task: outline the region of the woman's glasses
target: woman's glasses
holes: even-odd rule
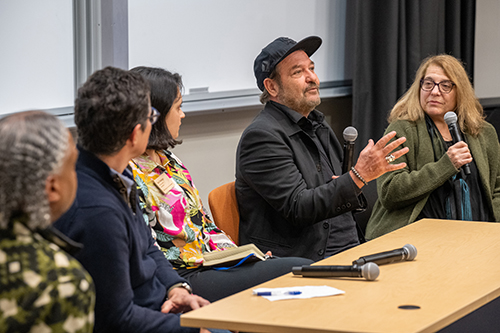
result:
[[[455,85],[453,82],[449,80],[445,80],[438,83],[433,81],[432,79],[422,79],[420,82],[421,89],[425,91],[432,91],[436,85],[437,85],[440,92],[442,93],[446,93],[446,94],[450,93]]]
[[[151,107],[151,115],[147,118],[150,120],[151,124],[151,125],[155,124],[158,119],[159,119],[160,115],[159,111],[155,108],[153,107]]]

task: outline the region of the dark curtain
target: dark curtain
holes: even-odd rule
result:
[[[442,53],[450,54],[462,60],[470,77],[473,76],[475,14],[476,4],[475,0],[347,0],[347,17],[354,20],[350,36],[354,36],[353,47],[353,104],[352,125],[358,129],[357,154],[365,146],[369,138],[377,140],[382,136],[387,124],[387,116],[398,99],[412,83],[419,64],[427,56]]]

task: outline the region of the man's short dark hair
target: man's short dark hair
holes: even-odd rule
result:
[[[151,105],[159,111],[160,116],[157,122],[153,125],[149,139],[147,149],[162,150],[172,148],[183,142],[173,138],[166,124],[166,117],[178,96],[178,92],[182,92],[183,87],[181,76],[177,73],[172,73],[164,69],[141,66],[131,69],[130,71],[139,73],[148,81],[151,91]]]
[[[93,73],[78,91],[78,95],[75,101],[75,122],[78,134],[78,144],[86,150],[98,155],[112,155],[120,150],[125,144],[137,124],[141,124],[143,130],[149,114],[149,86],[142,76],[136,73],[112,67],[107,67]]]

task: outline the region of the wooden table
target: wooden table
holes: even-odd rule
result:
[[[308,285],[328,285],[345,291],[344,295],[317,298],[275,301],[252,295],[252,289],[246,290],[197,310],[181,315],[182,326],[220,328],[247,332],[433,332],[446,326],[490,301],[500,296],[500,223],[468,222],[424,219],[371,241],[316,263],[323,265],[350,265],[352,261],[362,256],[403,247],[407,243],[412,244],[418,249],[416,260],[389,264],[380,266],[380,275],[376,281],[368,281],[362,278],[306,278],[288,274],[260,285],[258,287],[288,287]],[[400,305],[417,305],[421,309],[411,310],[399,309]]]

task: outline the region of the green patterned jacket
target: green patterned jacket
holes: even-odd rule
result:
[[[0,332],[92,332],[94,319],[95,290],[91,277],[78,261],[62,250],[56,245],[46,240],[39,234],[31,231],[25,224],[23,218],[17,218],[9,223],[9,229],[0,229]]]

